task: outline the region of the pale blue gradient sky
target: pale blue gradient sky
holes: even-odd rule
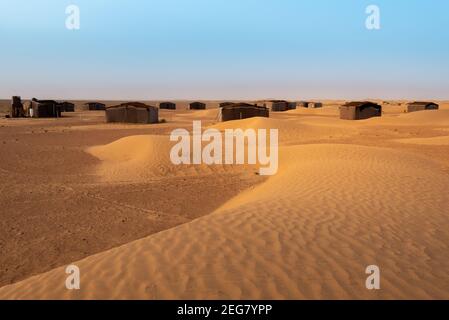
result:
[[[368,98],[449,99],[449,1],[443,0],[207,0],[0,0],[0,98],[19,94],[23,97],[97,99],[175,99],[336,98],[359,99]],[[81,10],[81,30],[71,32],[65,28],[65,7],[70,4],[77,4]],[[365,28],[365,9],[370,4],[377,4],[381,10],[381,31],[370,31]]]

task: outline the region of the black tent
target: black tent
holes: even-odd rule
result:
[[[106,110],[106,121],[109,123],[113,122],[124,123],[139,123],[141,124],[158,123],[158,108],[141,103],[137,102],[129,102],[118,105],[109,107]]]

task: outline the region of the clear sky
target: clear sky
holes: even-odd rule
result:
[[[65,99],[183,99],[336,98],[357,99],[372,98],[395,99],[449,99],[449,0],[161,0],[0,0],[0,97],[7,98],[13,96]],[[374,4],[380,8],[381,30],[370,30],[365,28],[366,6]],[[78,5],[81,11],[80,30],[66,30],[66,6],[71,4]]]

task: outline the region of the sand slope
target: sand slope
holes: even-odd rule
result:
[[[0,298],[103,299],[223,298],[227,299],[316,298],[449,298],[449,284],[446,272],[449,268],[449,222],[447,210],[449,177],[442,173],[438,165],[416,155],[389,149],[359,146],[322,144],[316,145],[282,147],[280,151],[280,172],[261,185],[236,197],[211,214],[180,226],[87,258],[76,263],[81,269],[81,291],[66,291],[64,267],[0,289]],[[364,286],[366,277],[364,270],[370,264],[377,264],[382,271],[381,291],[367,291]]]

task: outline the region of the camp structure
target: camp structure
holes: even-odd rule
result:
[[[295,102],[288,102],[288,110],[293,110],[297,108],[297,103]]]
[[[206,109],[206,104],[201,102],[194,102],[190,103],[190,109],[193,110],[202,110]]]
[[[310,103],[306,101],[300,101],[299,103],[298,101],[298,106],[302,108],[308,108]]]
[[[31,101],[29,113],[30,117],[37,118],[56,118],[61,117],[61,112],[62,108],[61,104],[53,100],[39,100],[34,97]]]
[[[176,110],[176,104],[172,102],[161,102],[159,105],[159,109],[165,109],[172,110]]]
[[[236,104],[233,102],[222,102],[219,104],[219,108],[225,107],[228,106]]]
[[[61,111],[64,112],[74,112],[75,110],[75,105],[73,103],[64,101],[60,103],[61,107]]]
[[[88,102],[84,105],[87,106],[87,110],[93,111],[96,110],[104,110],[106,109],[106,105],[102,103],[96,102]]]
[[[271,110],[272,111],[276,112],[287,111],[288,109],[288,102],[284,100],[272,100],[268,102],[268,105]]]
[[[25,117],[25,112],[21,99],[21,97],[17,96],[13,96],[12,98],[9,117],[14,118]]]
[[[380,105],[370,102],[367,101],[363,102],[350,102],[345,104],[340,107],[340,119],[351,120],[360,120],[367,119],[373,117],[380,117],[382,114],[382,108]]]
[[[113,106],[106,108],[106,121],[109,123],[136,123],[143,124],[158,123],[158,108],[151,106],[138,102],[127,102],[119,105]]]
[[[219,115],[219,121],[227,121],[243,119],[254,117],[269,117],[269,110],[266,106],[261,106],[245,103],[236,103],[234,104],[225,106],[220,108]]]
[[[412,102],[407,105],[407,112],[411,112],[427,110],[437,110],[439,109],[439,105],[435,103],[431,102]]]
[[[323,107],[323,103],[319,102],[311,102],[308,104],[308,108],[321,108]]]
[[[295,102],[290,102],[283,100],[271,100],[267,102],[271,110],[275,112],[280,112],[289,110],[296,109],[297,105],[297,103]]]

